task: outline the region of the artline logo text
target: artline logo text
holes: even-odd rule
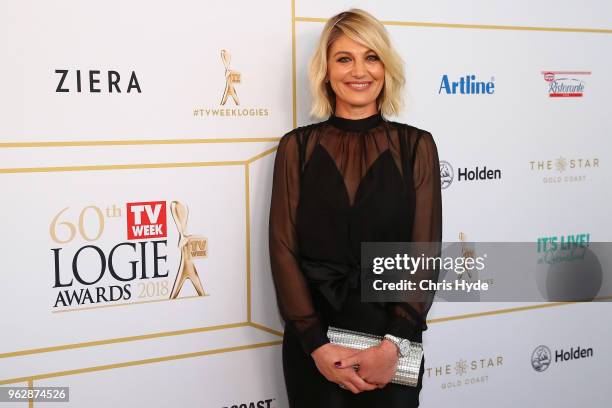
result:
[[[493,77],[488,81],[481,81],[477,79],[476,75],[471,74],[460,77],[454,81],[449,79],[448,74],[443,74],[438,91],[438,94],[458,95],[456,94],[465,95],[489,95],[495,93],[495,78]]]

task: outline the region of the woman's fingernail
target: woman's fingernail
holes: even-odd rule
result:
[[[334,363],[335,367],[339,367],[341,366],[341,362],[339,361],[337,361]]]

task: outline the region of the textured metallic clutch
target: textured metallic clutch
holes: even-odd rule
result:
[[[417,386],[423,352],[422,343],[414,342],[411,341],[408,355],[404,357],[400,357],[398,363],[397,370],[391,382],[397,384],[415,387]],[[329,326],[327,335],[331,343],[351,348],[362,350],[370,347],[379,345],[384,337],[371,334],[355,331]]]

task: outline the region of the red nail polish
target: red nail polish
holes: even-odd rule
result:
[[[334,363],[335,367],[339,367],[341,366],[341,362],[339,361],[337,361]]]

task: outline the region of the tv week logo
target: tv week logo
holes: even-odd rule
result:
[[[167,237],[166,207],[166,201],[154,201],[152,202],[141,202],[127,203],[127,232],[128,240]]]

